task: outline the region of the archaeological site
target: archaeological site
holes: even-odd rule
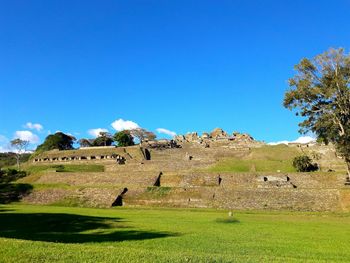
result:
[[[64,151],[54,150],[41,153],[30,160],[30,167],[41,167],[42,171],[34,173],[23,179],[23,182],[29,182],[34,185],[33,191],[23,198],[23,202],[37,204],[79,205],[90,207],[147,206],[239,209],[250,210],[335,211],[350,211],[350,187],[345,184],[346,169],[343,160],[337,156],[333,147],[314,143],[307,144],[269,145],[255,140],[250,135],[236,132],[230,134],[218,128],[209,133],[178,135],[171,140],[145,141],[141,144],[127,147],[90,147]],[[320,168],[314,172],[296,172],[291,165],[292,158],[302,154],[311,155]],[[59,168],[64,165],[98,165],[102,167],[101,171],[61,172]]]

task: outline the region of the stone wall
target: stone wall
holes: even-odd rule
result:
[[[62,173],[48,172],[39,177],[35,183],[42,185],[66,185],[65,189],[46,188],[40,189],[25,198],[25,202],[50,204],[66,202],[73,199],[83,205],[98,207],[110,207],[124,188],[129,189],[123,196],[123,205],[134,206],[144,205],[151,206],[191,207],[211,207],[229,209],[259,209],[282,210],[319,211],[335,211],[346,210],[350,208],[350,190],[343,185],[343,175],[301,174],[258,174],[254,173],[226,174],[195,172],[188,173],[180,172],[129,171],[124,173],[107,172],[103,173]]]

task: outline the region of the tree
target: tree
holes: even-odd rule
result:
[[[10,152],[6,152],[8,153],[0,153],[0,171],[1,169],[1,168],[7,166],[11,166],[17,164],[16,153]],[[27,162],[31,154],[29,153],[23,153],[20,158],[21,162]]]
[[[93,146],[110,146],[113,142],[112,135],[110,133],[106,132],[100,132],[98,137],[92,142]]]
[[[75,140],[76,142],[76,138],[70,135],[62,133],[63,132],[57,132],[54,134],[52,134],[46,137],[44,143],[38,146],[36,150],[37,154],[38,153],[55,149],[62,150],[69,150],[73,149],[73,144]]]
[[[312,159],[309,156],[305,155],[300,155],[302,156],[298,156],[293,159],[293,167],[299,172],[310,172],[318,170],[318,166],[316,163],[312,163]]]
[[[79,140],[78,139],[78,144],[79,142],[80,147],[90,147],[92,146],[92,142],[88,139],[83,138]]]
[[[156,135],[152,132],[146,130],[142,128],[136,128],[138,129],[134,129],[130,130],[130,131],[131,136],[138,138],[141,144],[144,140],[154,140],[156,137]]]
[[[350,56],[344,53],[344,49],[331,49],[311,59],[303,58],[300,63],[295,66],[297,73],[289,81],[290,90],[286,92],[284,100],[284,106],[290,110],[297,109],[296,115],[301,115],[305,119],[298,125],[301,127],[300,132],[303,133],[310,131],[316,134],[318,141],[322,141],[327,144],[330,142],[334,144],[339,155],[343,157],[347,166],[347,183],[350,183]]]
[[[123,147],[130,146],[134,145],[134,141],[132,135],[131,137],[130,131],[126,130],[122,131],[121,131],[114,134],[113,138],[115,142],[116,142],[118,146]]]
[[[21,138],[16,138],[18,139],[15,139],[10,142],[12,147],[16,149],[15,158],[16,156],[17,167],[19,171],[20,169],[20,163],[21,155],[26,152],[26,150],[29,144],[29,141],[23,140],[19,139]]]

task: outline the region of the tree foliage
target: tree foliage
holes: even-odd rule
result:
[[[303,156],[298,156],[293,159],[293,163],[292,164],[295,169],[299,172],[310,172],[318,170],[318,166],[316,163],[312,163],[312,159],[309,156],[305,155],[301,155]]]
[[[79,139],[78,142],[81,148],[82,147],[91,147],[93,142],[92,143],[89,139],[81,138],[83,139]]]
[[[29,141],[25,140],[21,140],[20,138],[16,138],[10,142],[12,147],[16,149],[15,155],[17,164],[17,168],[20,169],[20,167],[21,155],[26,152],[26,150],[29,144]]]
[[[332,49],[311,59],[303,58],[300,63],[295,66],[297,73],[289,81],[290,90],[285,95],[284,102],[284,106],[290,109],[297,109],[297,115],[304,117],[304,121],[298,125],[301,127],[300,132],[305,133],[309,131],[315,133],[319,140],[326,143],[331,142],[335,145],[338,153],[344,158],[348,168],[348,180],[350,177],[350,56],[344,53],[344,49]]]
[[[108,146],[112,145],[113,141],[113,138],[111,134],[107,132],[100,132],[97,138],[93,139],[89,139],[83,138],[78,141],[78,142],[80,145],[80,147],[84,147],[101,146]]]
[[[0,184],[7,183],[11,183],[9,182],[15,181],[21,178],[26,176],[28,174],[24,171],[19,171],[15,169],[6,169],[4,170],[0,170]]]
[[[137,138],[140,142],[141,143],[146,140],[153,140],[157,137],[156,136],[153,132],[147,131],[146,129],[140,128],[136,128],[138,129],[133,129],[129,131],[132,137]]]
[[[9,166],[15,165],[17,162],[16,153],[10,152],[6,153],[0,153],[0,168],[4,167]],[[21,162],[26,162],[29,158],[31,154],[29,153],[23,153],[20,158]]]
[[[123,147],[130,146],[134,145],[134,141],[132,136],[128,130],[123,130],[125,131],[121,131],[114,134],[113,138],[115,142],[116,142],[118,146]]]
[[[45,140],[43,144],[39,145],[36,150],[36,152],[40,152],[47,151],[55,149],[62,150],[69,150],[73,149],[73,144],[76,140],[76,138],[70,135],[62,133],[63,132],[57,132],[54,134],[48,135]]]
[[[99,136],[95,139],[93,140],[92,145],[93,146],[108,146],[112,145],[113,141],[112,135],[110,133],[106,132],[100,132]]]

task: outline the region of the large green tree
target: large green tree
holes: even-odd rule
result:
[[[108,146],[112,145],[113,141],[112,135],[110,133],[106,132],[100,132],[98,137],[97,138],[93,140],[92,146]]]
[[[36,150],[36,152],[41,152],[55,149],[62,150],[69,150],[73,149],[73,144],[76,140],[76,138],[70,135],[61,132],[57,132],[54,134],[48,135],[45,140],[43,144],[39,145]]]
[[[350,183],[350,55],[344,53],[344,49],[331,49],[311,59],[304,58],[295,66],[296,74],[289,81],[290,90],[286,92],[284,100],[284,106],[292,110],[296,109],[296,114],[301,116],[305,119],[299,124],[301,133],[312,132],[321,140],[326,143],[330,142],[334,144],[339,155],[343,157],[347,165],[347,183]]]
[[[126,130],[124,130],[119,132],[118,132],[114,134],[113,138],[115,142],[116,142],[118,146],[123,147],[130,146],[134,145],[134,141],[132,135],[131,137],[130,131]]]

